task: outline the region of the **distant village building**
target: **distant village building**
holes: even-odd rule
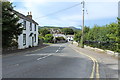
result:
[[[61,31],[58,29],[49,29],[51,34],[61,34]]]
[[[54,37],[65,37],[63,38],[67,39],[65,35],[63,34],[53,34]]]
[[[55,33],[57,34],[53,34],[54,38],[54,43],[62,43],[67,42],[67,39],[65,35],[63,34],[59,34]],[[58,37],[63,37],[65,39],[60,40],[56,39]]]
[[[22,26],[24,29],[21,35],[18,36],[18,49],[22,49],[31,47],[39,45],[38,44],[38,23],[36,22],[32,19],[32,15],[31,12],[28,12],[28,15],[26,16],[16,11],[13,12],[17,14],[15,15],[18,16],[20,20],[19,19],[19,23],[23,23],[22,24],[21,28]]]
[[[70,35],[58,34],[53,34],[54,38],[57,37],[63,37],[68,41],[73,41],[74,39],[74,35]]]
[[[68,35],[66,36],[68,41],[73,41],[74,39],[74,35]]]

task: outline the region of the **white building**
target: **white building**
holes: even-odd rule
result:
[[[64,37],[66,40],[66,36],[63,34],[53,34],[54,37]]]
[[[74,39],[74,35],[70,35],[58,34],[53,34],[54,38],[57,37],[63,37],[68,41],[73,41]]]
[[[18,36],[18,49],[22,49],[31,47],[39,45],[38,44],[38,23],[33,20],[32,18],[31,11],[29,14],[29,11],[27,16],[26,16],[16,11],[14,11],[19,18],[19,20],[20,18],[19,23],[22,23],[22,27],[24,27],[24,29],[21,35]]]
[[[68,35],[66,36],[68,41],[73,41],[74,39],[74,35]]]

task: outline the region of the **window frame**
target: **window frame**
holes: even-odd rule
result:
[[[26,20],[24,20],[23,23],[24,30],[26,30]]]
[[[23,34],[23,46],[26,45],[26,34]]]
[[[35,23],[34,26],[35,32],[36,30],[37,25]]]
[[[32,22],[30,22],[30,31],[32,31]]]
[[[36,34],[34,34],[34,42],[36,42]]]

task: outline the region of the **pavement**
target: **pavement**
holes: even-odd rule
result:
[[[9,50],[2,50],[2,55],[4,56],[8,55],[7,56],[9,55],[13,55],[11,56],[18,54],[26,53],[36,51],[34,50],[39,50],[45,47],[49,46],[49,44],[43,44],[29,48],[21,49]]]
[[[117,80],[118,76],[118,61],[117,59],[103,53],[98,53],[94,51],[88,50],[90,49],[84,49],[80,48],[75,45],[68,43],[62,43],[58,44],[53,44],[50,46],[48,46],[43,49],[39,50],[39,49],[34,51],[17,55],[9,56],[10,55],[3,57],[2,62],[2,74],[3,78],[112,78],[110,79],[116,78]]]

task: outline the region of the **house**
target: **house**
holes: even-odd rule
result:
[[[73,41],[74,39],[74,35],[66,35],[68,41]]]
[[[28,12],[28,15],[26,16],[14,10],[13,12],[17,14],[15,15],[18,16],[20,20],[17,22],[22,23],[22,26],[20,26],[24,28],[24,29],[21,35],[18,36],[18,49],[22,49],[31,47],[39,45],[38,44],[38,23],[36,22],[32,19],[32,15],[31,12]]]
[[[54,42],[61,43],[68,41],[67,40],[66,36],[63,34],[53,34],[54,38]],[[63,37],[64,39],[59,40],[55,39],[58,37]]]
[[[54,37],[64,37],[66,40],[66,36],[63,34],[53,34]]]
[[[49,30],[51,34],[61,34],[61,33],[60,29],[55,29],[57,28],[53,29],[55,28],[50,28]]]

